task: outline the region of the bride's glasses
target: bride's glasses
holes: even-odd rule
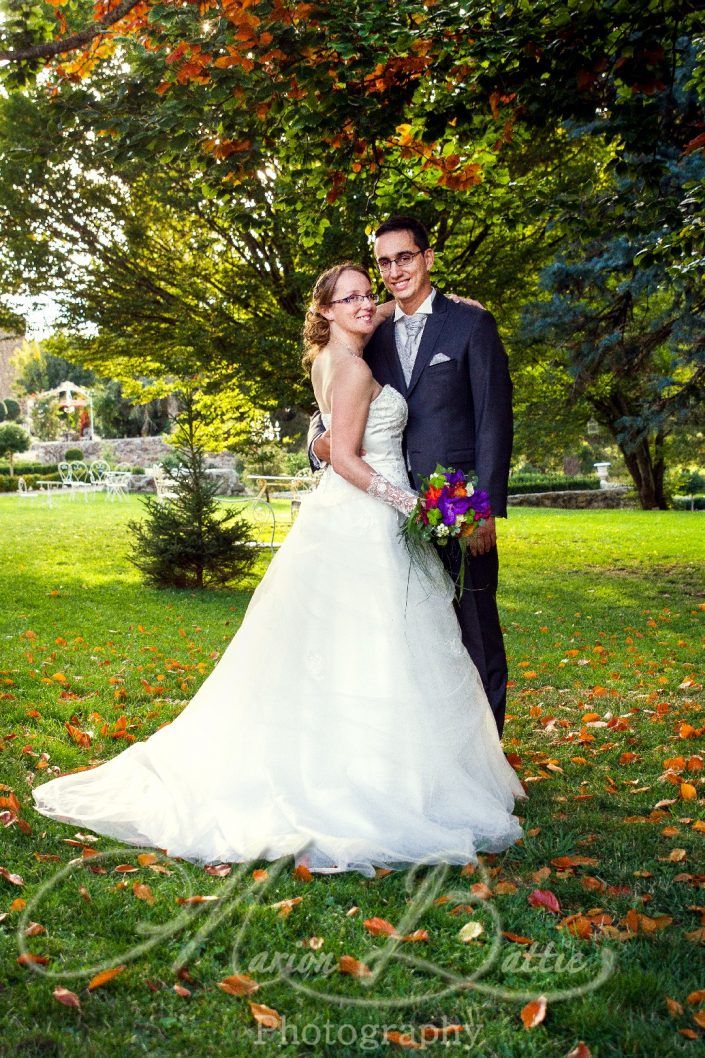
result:
[[[343,303],[353,305],[362,304],[368,300],[373,304],[377,304],[379,301],[379,295],[374,293],[368,294],[356,294],[350,295],[344,298],[334,300],[330,302],[330,304]]]

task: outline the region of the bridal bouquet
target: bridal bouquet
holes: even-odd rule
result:
[[[488,494],[482,490],[476,490],[473,484],[462,472],[438,466],[428,478],[422,479],[419,497],[415,507],[408,516],[401,530],[412,555],[423,561],[424,544],[431,543],[444,547],[451,540],[456,540],[462,552],[457,588],[459,597],[464,589],[465,554],[470,536],[492,515]]]

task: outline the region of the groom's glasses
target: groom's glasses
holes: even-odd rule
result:
[[[379,295],[372,293],[368,294],[356,294],[348,296],[344,298],[334,300],[329,303],[331,304],[342,303],[351,305],[361,304],[368,300],[373,304],[377,304],[379,301]]]
[[[401,267],[409,265],[415,257],[424,252],[423,249],[415,252],[408,251],[402,252],[391,258],[383,257],[378,259],[377,263],[381,272],[386,272],[395,264]]]

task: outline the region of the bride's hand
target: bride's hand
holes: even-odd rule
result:
[[[485,306],[478,301],[473,299],[459,296],[453,293],[450,293],[446,296],[451,300],[457,303],[463,303],[484,310]]]

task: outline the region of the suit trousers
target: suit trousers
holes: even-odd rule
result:
[[[456,611],[461,629],[463,643],[477,668],[494,716],[500,738],[504,727],[508,673],[506,655],[496,600],[499,566],[496,544],[486,554],[473,556],[468,549],[466,554],[464,588],[460,601],[455,603]],[[456,582],[460,571],[461,553],[458,544],[451,540],[447,546],[438,548],[438,553],[451,576]]]

